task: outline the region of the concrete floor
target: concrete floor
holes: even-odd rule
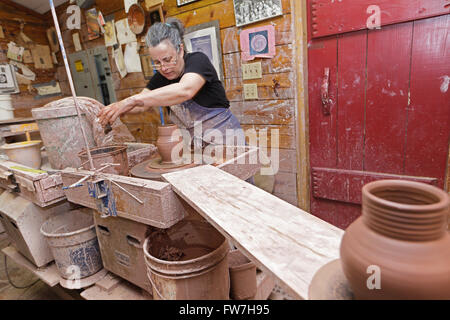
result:
[[[30,284],[35,283],[31,286],[24,289],[15,289],[9,282],[5,271],[4,256],[5,256],[1,251],[5,247],[9,246],[10,241],[5,232],[0,233],[0,296],[0,300],[53,300],[74,299],[74,297],[59,286],[52,288],[40,280],[34,275],[31,272],[20,266],[10,259],[7,259],[8,273],[11,279],[16,286],[27,286]],[[34,283],[37,279],[38,281]]]

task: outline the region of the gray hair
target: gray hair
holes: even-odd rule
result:
[[[183,41],[184,31],[184,27],[181,21],[175,18],[168,18],[166,22],[159,22],[152,25],[149,29],[146,35],[145,40],[148,47],[155,47],[159,44],[166,39],[170,41],[178,52],[180,48],[180,45],[184,43]]]

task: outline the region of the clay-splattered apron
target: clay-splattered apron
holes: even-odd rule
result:
[[[210,140],[213,135],[211,130],[217,130],[221,133],[223,138],[220,144],[245,145],[245,138],[244,133],[237,118],[234,116],[228,108],[209,108],[201,106],[191,99],[178,105],[171,107],[170,120],[180,128],[186,129],[189,133],[194,146],[195,147],[203,147],[207,144],[215,142]],[[226,134],[230,132],[230,128],[238,139],[229,139],[227,144]],[[193,127],[201,125],[201,131],[197,128]],[[207,135],[209,131],[212,135]],[[236,141],[229,143],[229,142],[234,140]]]

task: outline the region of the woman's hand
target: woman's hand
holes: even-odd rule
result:
[[[97,116],[99,120],[102,127],[105,127],[107,123],[111,124],[121,115],[131,110],[135,107],[140,105],[131,97],[121,101],[111,104],[102,108]]]

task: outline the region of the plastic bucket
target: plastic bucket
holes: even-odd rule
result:
[[[252,299],[256,294],[257,290],[256,269],[256,265],[252,262],[244,255],[238,250],[232,250],[229,255],[230,280],[231,284],[230,291],[230,295],[232,299],[239,300]]]
[[[10,95],[0,95],[0,120],[9,120],[14,118],[14,110],[12,106],[12,100]]]
[[[129,171],[127,151],[128,146],[122,145],[120,146],[106,146],[100,147],[90,148],[91,155],[95,169],[100,169],[104,164],[108,163],[119,164],[119,166],[111,166],[101,171],[103,173],[110,173],[119,175],[123,175],[127,176]],[[86,170],[90,170],[90,167],[87,153],[84,148],[78,155],[82,163],[82,167]]]
[[[51,218],[42,224],[41,228],[41,232],[46,238],[56,263],[60,275],[65,279],[83,279],[96,273],[103,268],[99,246],[96,234],[94,221],[90,210],[86,209],[79,209],[66,212]]]
[[[10,161],[25,165],[34,169],[40,169],[42,161],[41,154],[41,150],[40,150],[42,142],[41,140],[33,140],[27,141],[1,145],[0,149],[4,151],[8,157]]]
[[[148,277],[152,284],[153,296],[156,300],[228,300],[230,287],[228,263],[229,244],[223,236],[208,223],[197,221],[182,221],[167,230],[158,230],[149,235],[144,243],[144,251]],[[169,261],[170,257],[178,258],[177,261]]]

